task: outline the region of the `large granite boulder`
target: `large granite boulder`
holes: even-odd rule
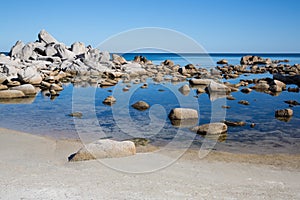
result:
[[[131,106],[134,108],[138,110],[142,111],[146,110],[150,107],[149,104],[143,101],[139,101],[135,103]]]
[[[57,44],[53,47],[56,49],[58,56],[64,60],[74,60],[76,56],[75,53],[69,50],[68,50],[66,46],[62,44]]]
[[[25,97],[25,95],[22,91],[16,90],[1,90],[0,93],[0,99],[7,99],[20,98]]]
[[[195,85],[209,85],[210,84],[212,80],[210,79],[201,79],[193,78],[189,80],[190,84]]]
[[[28,67],[27,67],[23,69],[18,72],[18,77],[21,82],[26,83],[32,84],[34,85],[38,85],[42,82],[42,78],[40,74],[37,72],[36,68],[30,66]]]
[[[172,120],[179,120],[194,119],[198,119],[198,111],[194,109],[184,108],[174,108],[174,110],[173,108],[169,114],[169,118]]]
[[[20,54],[22,50],[25,45],[22,41],[18,40],[20,41],[17,41],[13,47],[11,49],[9,55],[12,57],[19,57]]]
[[[50,56],[51,57],[57,54],[58,53],[56,49],[53,44],[49,44],[49,46],[48,44],[44,51],[46,56]]]
[[[85,54],[86,50],[85,44],[81,42],[76,42],[71,45],[71,50],[74,54],[75,52],[75,55],[80,55]]]
[[[59,42],[51,35],[46,31],[45,30],[41,30],[39,34],[38,33],[39,42],[42,42],[46,44],[57,43]]]
[[[25,84],[23,85],[22,85],[10,88],[12,90],[16,90],[21,91],[26,95],[35,95],[37,92],[34,86],[30,84]]]
[[[210,124],[206,124],[195,127],[191,129],[193,131],[198,133],[196,134],[204,135],[208,135],[223,134],[227,132],[227,125],[224,123],[208,123]]]
[[[134,142],[130,141],[123,141],[121,142],[115,141],[108,139],[102,139],[86,145],[86,146],[82,148],[74,154],[69,157],[69,161],[80,161],[96,159],[110,158],[114,158],[131,156],[136,154],[136,148]]]

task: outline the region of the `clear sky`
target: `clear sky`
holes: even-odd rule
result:
[[[0,51],[9,51],[12,45],[18,40],[26,42],[35,41],[40,30],[45,29],[62,42],[69,45],[76,41],[80,41],[95,46],[111,36],[130,29],[146,27],[159,27],[173,29],[194,39],[209,52],[300,52],[300,0],[294,0],[147,0],[115,0],[111,1],[91,0],[82,1],[72,0],[5,0],[0,0],[0,14],[1,18],[0,39]]]

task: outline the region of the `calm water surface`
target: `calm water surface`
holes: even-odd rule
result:
[[[171,141],[176,137],[179,130],[185,132],[176,139],[180,141],[193,140],[192,148],[199,148],[204,138],[190,131],[188,127],[180,128],[173,126],[167,116],[171,109],[177,107],[187,107],[197,109],[200,114],[198,125],[218,120],[222,114],[228,120],[242,120],[246,122],[246,126],[240,127],[229,127],[227,135],[216,145],[215,149],[237,152],[258,153],[300,153],[300,106],[293,107],[294,115],[289,122],[278,121],[274,116],[275,110],[289,107],[282,101],[289,100],[300,100],[299,93],[292,93],[285,91],[276,96],[272,96],[254,91],[249,94],[238,92],[231,93],[237,99],[229,102],[222,98],[212,102],[207,94],[197,96],[195,88],[186,96],[177,91],[185,83],[172,84],[166,83],[158,84],[148,79],[149,89],[141,89],[140,86],[144,83],[132,84],[128,92],[121,91],[129,83],[121,83],[111,88],[102,88],[86,85],[86,87],[75,87],[70,83],[64,85],[64,89],[56,99],[52,100],[40,93],[33,99],[26,99],[26,104],[0,104],[0,126],[8,128],[56,138],[71,138],[78,139],[90,134],[97,138],[113,138],[119,140],[135,137],[144,137],[150,139],[153,144],[164,145]],[[142,54],[157,64],[166,59],[172,60],[177,64],[184,65],[188,63],[199,64],[210,68],[211,62],[206,62],[208,58],[203,59],[203,55],[187,55],[183,58],[173,54]],[[238,64],[241,56],[237,54],[215,54],[210,58],[213,62],[225,58],[232,64]],[[283,55],[263,55],[272,59],[289,59],[291,64],[300,63],[300,55],[290,54]],[[141,100],[145,101],[152,107],[148,110],[143,112],[133,109],[130,105]],[[117,102],[112,106],[103,105],[102,101],[109,95],[116,96]],[[83,113],[82,119],[75,119],[68,116],[69,113],[79,111]],[[269,74],[243,76],[239,79],[250,79],[260,77],[273,77]],[[246,100],[250,102],[249,106],[239,105],[238,100]],[[125,58],[129,60],[133,58],[135,54],[125,54]],[[221,105],[229,105],[230,109],[223,109]],[[254,128],[250,128],[251,123],[257,124]],[[239,80],[230,80],[234,82]]]

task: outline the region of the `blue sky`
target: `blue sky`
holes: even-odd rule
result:
[[[300,52],[300,1],[296,0],[200,0],[151,0],[147,1],[137,0],[127,0],[101,1],[93,0],[81,1],[71,0],[67,1],[59,0],[30,0],[26,1],[16,0],[0,1],[1,8],[0,51],[9,51],[10,47],[19,39],[25,42],[35,41],[40,30],[45,29],[62,42],[69,45],[76,41],[80,41],[95,46],[111,36],[130,29],[146,27],[158,27],[176,30],[192,38],[200,44],[209,52]],[[183,45],[182,49],[188,51],[189,47]],[[129,41],[125,41],[122,45],[126,46]]]

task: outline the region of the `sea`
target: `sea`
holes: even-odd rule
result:
[[[276,153],[295,154],[300,153],[300,106],[291,107],[295,114],[291,119],[283,121],[274,117],[275,110],[290,107],[283,101],[290,100],[300,100],[300,93],[284,91],[276,96],[254,91],[246,95],[240,91],[231,93],[237,100],[230,101],[223,97],[212,98],[206,93],[198,95],[195,87],[187,94],[182,94],[178,89],[189,82],[173,83],[169,81],[158,83],[149,78],[140,82],[133,82],[129,83],[120,81],[115,87],[101,88],[97,84],[83,83],[63,83],[64,90],[54,100],[47,96],[43,92],[39,92],[35,98],[24,99],[20,101],[0,102],[0,127],[7,128],[58,139],[73,139],[85,141],[90,141],[103,138],[111,138],[117,140],[123,140],[135,138],[145,138],[153,145],[157,146],[176,145],[180,148],[188,146],[195,149],[203,147],[204,143],[210,143],[212,149],[231,152],[264,154],[269,153]],[[142,55],[155,64],[159,64],[168,59],[181,66],[191,63],[197,67],[201,67],[209,69],[215,67],[218,60],[227,59],[230,64],[234,65],[239,64],[241,57],[245,55],[256,55],[274,60],[281,60],[288,59],[290,65],[300,63],[300,54],[279,54],[227,53],[197,54],[144,53],[128,53],[122,54],[127,60],[131,60],[137,55]],[[228,132],[220,137],[207,137],[198,135],[189,129],[195,125],[200,125],[212,122],[218,122],[226,119],[233,121],[244,121],[247,125],[239,127],[228,127]],[[178,126],[172,124],[168,117],[169,112],[175,107],[180,107],[197,109],[199,113],[199,119],[194,125]],[[241,79],[251,79],[268,77],[273,78],[271,74],[245,74],[236,79],[220,80],[224,82],[238,83]],[[143,111],[135,110],[131,105],[138,101],[145,101],[150,105],[150,109]],[[110,95],[116,97],[116,103],[111,106],[103,104],[103,100]],[[73,112],[80,112],[84,115],[80,118],[68,116]],[[249,101],[249,106],[238,104],[239,99]],[[145,83],[149,84],[147,90],[140,87]],[[126,86],[130,91],[122,91]],[[249,127],[253,122],[256,127]],[[286,87],[296,87],[296,85],[289,85]],[[224,106],[231,107],[225,110]]]

